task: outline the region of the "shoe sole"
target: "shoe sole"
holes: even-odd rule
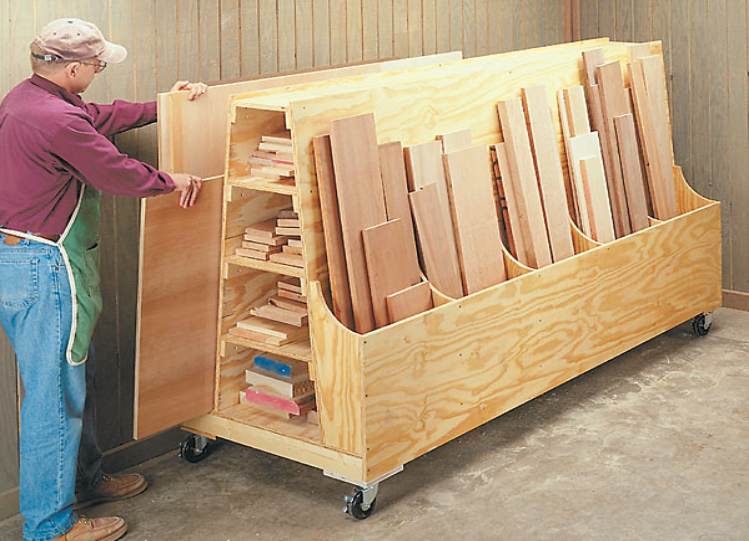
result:
[[[115,498],[101,498],[89,500],[74,504],[74,511],[78,511],[86,508],[105,503],[109,503],[129,499],[142,493],[148,488],[148,484],[146,483],[136,489],[132,492]],[[105,540],[109,541],[109,539]]]
[[[108,536],[100,539],[96,541],[116,541],[124,537],[128,530],[127,523],[125,523],[122,527]]]

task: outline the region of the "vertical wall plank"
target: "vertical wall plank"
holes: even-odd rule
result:
[[[511,23],[513,41],[512,44],[512,50],[518,50],[524,48],[525,39],[524,30],[524,0],[513,0],[513,8],[510,14],[512,18]]]
[[[193,81],[200,80],[200,43],[198,27],[198,0],[179,0],[177,6],[177,38],[178,44],[177,48],[178,62],[177,79]]]
[[[707,77],[709,70],[708,43],[704,38],[709,32],[707,27],[708,5],[708,0],[689,0],[689,9],[690,15],[693,19],[689,28],[692,36],[689,52],[691,61],[690,91],[691,105],[689,109],[691,142],[690,148],[692,171],[692,175],[690,180],[700,193],[708,195],[711,169],[710,155],[705,156],[703,151],[710,148],[709,89],[710,82]],[[682,9],[681,5],[675,9]]]
[[[363,58],[362,25],[362,7],[361,0],[346,0],[346,24],[347,32],[346,36],[347,62],[360,62]]]
[[[421,0],[407,0],[408,56],[410,57],[421,56],[423,51],[422,40],[422,19]]]
[[[347,48],[346,37],[346,27],[347,23],[346,4],[345,0],[331,0],[330,4],[330,64],[339,64],[346,63]]]
[[[633,25],[632,0],[616,0],[616,14],[615,33],[617,40],[630,42],[633,41]]]
[[[450,46],[451,50],[455,51],[459,50],[464,51],[463,36],[463,8],[462,4],[463,0],[450,0],[449,12],[450,14]]]
[[[296,69],[296,61],[295,54],[297,45],[296,42],[296,36],[295,11],[294,0],[287,0],[276,2],[277,13],[278,41],[278,71],[291,71]]]
[[[422,53],[425,55],[437,54],[437,25],[436,4],[436,0],[423,0],[422,5],[423,12],[422,16],[423,26],[423,31],[422,40],[423,48]]]
[[[501,52],[507,52],[512,50],[514,46],[514,33],[515,35],[514,15],[516,11],[515,6],[515,0],[500,0],[500,12],[499,29],[501,36]]]
[[[651,4],[652,11],[651,24],[651,32],[649,36],[643,38],[643,40],[660,40],[662,43],[665,68],[668,74],[667,83],[670,108],[672,112],[672,125],[674,124],[673,111],[673,60],[671,52],[672,40],[671,29],[672,25],[671,16],[671,0],[658,0]]]
[[[241,72],[240,63],[240,44],[239,25],[240,19],[239,0],[222,0],[220,4],[221,10],[220,14],[221,34],[221,78],[235,78],[239,77]],[[155,3],[161,5],[161,1]]]
[[[605,37],[616,38],[616,23],[617,19],[616,0],[599,0],[598,5],[598,15],[599,37]]]
[[[747,107],[749,96],[747,85],[747,70],[749,66],[748,42],[749,38],[749,29],[747,23],[749,9],[744,1],[742,9],[729,10],[727,21],[727,40],[729,98],[727,128],[729,134],[728,171],[728,178],[730,185],[728,197],[729,217],[730,221],[729,230],[728,250],[731,254],[730,277],[729,287],[737,291],[749,292],[749,244],[746,239],[749,229],[749,215],[746,211],[744,202],[749,201],[749,129]]]
[[[599,0],[580,0],[580,16],[581,38],[586,39],[594,38],[599,36],[599,29],[598,25],[599,19],[598,11],[599,7]]]
[[[523,23],[521,28],[523,33],[522,42],[522,48],[529,48],[536,47],[538,43],[537,30],[537,18],[538,0],[523,0],[522,5],[522,17]]]
[[[675,0],[671,3],[672,31],[672,52],[671,56],[672,76],[672,104],[671,113],[674,137],[674,150],[676,162],[682,167],[685,177],[690,183],[694,182],[691,154],[690,112],[692,108],[691,103],[690,81],[692,70],[690,53],[692,34],[690,27],[690,6],[685,7],[681,1]]]
[[[27,2],[23,0],[8,0],[10,26],[9,31],[8,49],[2,54],[9,54],[10,60],[9,72],[10,87],[14,86],[24,79],[30,76],[29,53],[29,45],[39,30],[34,25],[33,12],[29,13]]]
[[[450,0],[436,0],[436,23],[437,45],[437,52],[440,53],[451,51],[451,43],[450,32],[451,28],[450,23],[450,13],[449,9],[450,5]]]
[[[643,42],[651,40],[652,30],[652,21],[653,11],[655,8],[652,4],[652,0],[638,0],[633,2],[633,40],[636,42]],[[669,4],[668,0],[664,2],[656,0],[655,4]]]
[[[553,45],[564,41],[564,33],[560,36],[558,32],[559,28],[559,21],[565,19],[565,10],[562,2],[542,2],[543,10],[540,15],[543,25],[543,34],[542,45]],[[570,21],[571,23],[571,14]]]
[[[378,49],[378,21],[379,23],[377,0],[362,0],[362,30],[363,52],[363,60],[369,60],[378,58],[379,54]]]
[[[200,71],[199,79],[206,82],[217,81],[221,78],[220,57],[220,26],[219,7],[217,2],[210,0],[199,0],[199,23],[198,27],[199,39],[199,50],[200,58],[198,63]],[[245,29],[245,7],[243,4],[242,9],[243,45],[242,74],[257,73],[257,45],[255,45],[255,59],[250,63],[248,57],[245,53],[246,42],[250,40],[249,31]]]
[[[313,0],[296,0],[296,61],[298,69],[304,69],[312,67],[314,63],[313,53],[314,49],[313,23],[312,16],[312,4]]]
[[[260,59],[260,73],[274,73],[278,71],[278,33],[276,3],[275,0],[258,0],[259,41]]]
[[[501,21],[501,3],[497,1],[488,1],[487,26],[489,54],[496,54],[502,51],[502,37],[501,32],[502,28]]]
[[[260,56],[260,33],[258,0],[241,0],[240,9],[241,43],[240,46],[240,76],[247,77],[261,73],[260,65],[261,61]],[[220,43],[220,32],[216,27],[214,39],[217,43]],[[204,55],[201,59],[202,64],[206,59]],[[221,20],[217,12],[216,21]],[[211,22],[213,23],[213,13],[211,13]]]
[[[155,7],[150,0],[133,0],[134,8],[133,12],[135,33],[133,52],[133,61],[135,68],[135,78],[137,82],[136,101],[145,101],[154,99],[157,92],[156,78],[153,74],[156,69],[156,30]],[[152,165],[157,165],[157,151],[155,126],[138,129],[137,138],[137,158]]]
[[[394,56],[393,49],[393,0],[377,0],[378,18],[378,55],[381,59]]]
[[[312,6],[313,14],[314,60],[314,66],[324,66],[332,64],[331,49],[330,17],[329,0],[315,0]]]
[[[463,49],[465,57],[476,57],[476,29],[475,6],[475,0],[463,0],[462,12],[463,26]]]
[[[393,0],[393,33],[394,45],[393,47],[394,55],[398,57],[409,57],[408,28],[408,0]]]
[[[474,17],[476,33],[476,56],[484,56],[489,54],[489,19],[488,0],[475,0],[475,12]]]
[[[153,3],[156,10],[156,76],[157,92],[167,92],[177,79],[177,55],[178,45],[176,25],[176,0],[165,0]]]

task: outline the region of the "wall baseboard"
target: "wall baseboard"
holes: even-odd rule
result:
[[[108,472],[118,472],[155,457],[171,451],[176,451],[185,435],[179,428],[173,428],[148,438],[128,443],[105,452],[103,460],[104,469]],[[0,494],[0,521],[19,513],[19,495],[18,486]]]
[[[723,307],[744,311],[749,311],[749,293],[747,293],[725,289],[723,291]]]

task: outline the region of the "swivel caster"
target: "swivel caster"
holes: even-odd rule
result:
[[[712,312],[707,314],[700,314],[693,318],[692,323],[692,329],[694,334],[698,336],[704,336],[708,334],[710,330],[712,323]]]
[[[189,434],[183,441],[180,446],[179,456],[188,462],[195,463],[202,461],[209,453],[208,441],[206,437],[194,434]]]
[[[352,492],[352,494],[344,496],[345,505],[342,511],[357,520],[363,520],[369,517],[374,511],[376,504],[376,500],[378,484],[365,488],[356,487]]]

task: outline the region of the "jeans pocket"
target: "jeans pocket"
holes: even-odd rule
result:
[[[40,260],[35,258],[20,258],[16,259],[0,259],[0,306],[11,308],[24,308],[35,304],[39,299],[39,268]]]

